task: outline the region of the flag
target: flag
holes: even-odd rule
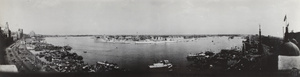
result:
[[[285,22],[287,18],[285,14],[284,20]]]

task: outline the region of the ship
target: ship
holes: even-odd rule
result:
[[[189,61],[196,59],[198,57],[205,57],[205,55],[202,51],[201,53],[191,54],[192,53],[188,54],[187,59]]]
[[[173,43],[177,41],[137,41],[134,43],[139,44],[153,44],[166,43]]]
[[[200,53],[192,54],[191,53],[187,55],[189,56],[186,57],[188,61],[191,61],[196,59],[200,59],[207,58],[214,55],[214,54],[216,54],[211,51],[206,51],[205,53],[201,52]]]
[[[172,68],[173,65],[168,61],[170,60],[163,60],[161,61],[157,62],[159,63],[154,63],[153,65],[149,65],[149,68],[153,69],[156,68]]]

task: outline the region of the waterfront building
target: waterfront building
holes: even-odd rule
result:
[[[17,34],[16,32],[17,38],[17,39],[21,39],[23,36],[23,29],[18,29]]]
[[[133,39],[133,37],[131,36],[126,36],[125,39]]]
[[[297,45],[299,49],[300,45],[299,43],[300,39],[300,32],[293,32],[293,31],[289,33],[290,39],[291,37],[290,41]]]
[[[9,28],[8,22],[6,22],[6,25],[4,29],[2,31],[2,27],[0,30],[0,43],[4,45],[4,46],[9,45],[13,42],[13,39],[11,37],[11,32]]]
[[[287,70],[296,69],[300,69],[300,52],[299,47],[294,43],[290,41],[294,39],[289,32],[289,28],[288,30],[289,24],[287,24],[286,27],[286,29],[283,42],[280,46],[280,52],[278,54],[278,70]],[[297,42],[295,39],[294,42]]]
[[[271,71],[283,71],[281,70],[288,71],[298,69],[300,69],[300,53],[299,48],[296,43],[293,43],[292,40],[295,39],[295,38],[290,35],[292,35],[289,31],[288,25],[286,22],[285,29],[284,38],[280,40],[282,42],[280,43],[272,43],[277,45],[276,46],[274,45],[272,46],[277,48],[273,48],[271,47],[272,52],[268,52],[271,54],[267,54],[267,56],[266,57],[262,59],[262,70]],[[297,42],[297,40],[294,40],[294,42]],[[264,48],[266,47],[261,47]],[[275,42],[274,40],[273,42]],[[269,40],[270,42],[270,39]],[[268,51],[268,48],[267,49]]]
[[[12,36],[11,36],[13,40],[14,41],[18,40],[17,36],[18,38],[17,32],[12,32]]]
[[[300,69],[300,54],[299,54],[300,52],[298,47],[293,43],[289,41],[287,41],[282,44],[281,45],[280,51],[278,55],[278,69],[281,70],[286,70],[295,68]]]

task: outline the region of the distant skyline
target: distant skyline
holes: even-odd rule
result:
[[[24,33],[29,33],[31,30],[38,34],[55,35],[81,35],[86,34],[97,35],[108,34],[106,35],[125,34],[157,34],[161,35],[166,34],[258,34],[259,23],[261,26],[263,35],[269,35],[283,37],[283,28],[285,24],[283,20],[284,16],[287,15],[287,20],[290,24],[289,28],[295,32],[300,32],[300,0],[0,0],[0,26],[4,27],[6,22],[8,22],[12,31],[17,31],[18,27],[24,29]]]

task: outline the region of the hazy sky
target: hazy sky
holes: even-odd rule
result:
[[[282,36],[282,28],[284,24],[283,19],[285,14],[289,18],[287,19],[290,24],[290,29],[296,31],[294,32],[300,31],[300,0],[0,0],[0,22],[1,26],[5,26],[5,22],[9,22],[11,30],[15,31],[19,28],[23,28],[25,33],[29,33],[30,31],[34,31],[39,34],[136,34],[138,31],[138,34],[258,34],[258,25],[262,24],[262,34],[267,35]]]

